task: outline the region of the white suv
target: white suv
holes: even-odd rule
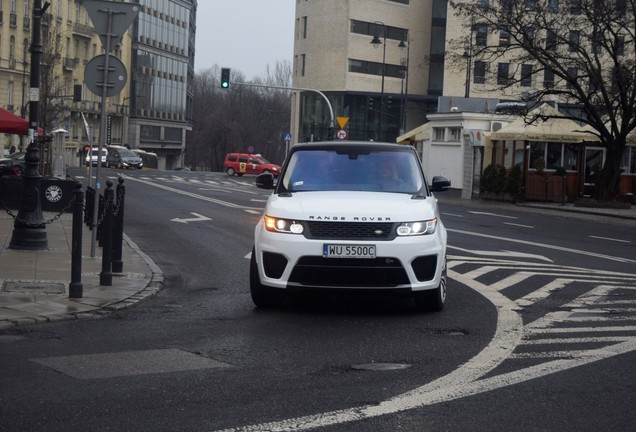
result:
[[[441,220],[436,199],[431,192],[448,189],[451,183],[444,177],[434,177],[431,186],[427,183],[419,158],[411,146],[385,143],[333,142],[298,144],[292,148],[276,184],[272,175],[267,173],[259,175],[256,180],[257,187],[274,190],[256,227],[250,269],[250,286],[253,302],[260,307],[270,307],[279,304],[287,292],[318,290],[348,291],[405,292],[414,297],[418,308],[437,311],[443,310],[446,299],[446,260],[447,232]]]

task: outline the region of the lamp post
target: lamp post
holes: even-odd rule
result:
[[[406,102],[408,98],[408,76],[410,44],[410,36],[407,32],[407,43],[401,40],[398,46],[402,51],[405,47],[407,50],[406,55],[407,56],[401,59],[402,75],[402,80],[401,93],[402,91],[400,118],[400,135],[406,132]]]
[[[48,249],[48,243],[45,223],[43,218],[40,197],[41,176],[38,171],[39,159],[39,152],[37,144],[38,112],[40,77],[40,61],[43,50],[41,42],[41,20],[50,3],[46,3],[42,8],[42,0],[34,0],[33,15],[33,28],[31,50],[31,57],[29,111],[29,130],[31,137],[25,156],[26,167],[23,177],[23,191],[22,202],[16,218],[9,249],[42,250]]]
[[[385,83],[386,61],[386,28],[385,24],[379,21],[373,22],[377,29],[377,26],[381,26],[382,30],[382,41],[377,33],[372,37],[371,44],[375,47],[373,48],[378,48],[381,43],[383,46],[383,51],[381,81],[381,89],[380,112],[378,123],[378,129],[377,133],[378,141],[383,141],[382,131],[384,116],[384,89]]]
[[[473,39],[474,21],[471,17],[468,39],[467,50],[464,51],[463,56],[467,61],[466,70],[465,95],[465,98],[469,98],[470,94],[470,90],[471,72],[473,56]]]

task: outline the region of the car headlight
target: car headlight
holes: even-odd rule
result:
[[[438,221],[437,219],[431,219],[433,220],[404,223],[400,224],[397,228],[397,236],[406,236],[427,235],[432,234],[435,232]]]
[[[295,221],[284,219],[272,217],[265,215],[264,218],[264,225],[267,231],[274,232],[294,234],[301,234],[304,230],[303,225]]]

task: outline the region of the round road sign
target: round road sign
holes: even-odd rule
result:
[[[347,132],[344,130],[342,129],[337,131],[336,135],[338,139],[343,140],[347,138]]]

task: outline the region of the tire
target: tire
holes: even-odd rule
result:
[[[267,287],[261,284],[257,266],[255,249],[253,247],[250,263],[250,291],[253,303],[260,308],[271,308],[281,305],[284,296],[279,289]]]
[[[235,173],[234,169],[230,167],[230,168],[227,169],[227,172],[228,176],[233,176]]]
[[[447,279],[446,260],[444,260],[444,266],[442,270],[442,275],[440,280],[440,284],[437,288],[430,290],[422,291],[414,293],[414,298],[416,306],[419,310],[430,312],[441,312],[445,306],[447,295]]]
[[[24,169],[20,166],[15,166],[15,169],[14,167],[17,176],[22,176],[24,172]]]
[[[123,167],[123,166],[121,161],[117,163],[117,167],[118,169],[122,169]]]

